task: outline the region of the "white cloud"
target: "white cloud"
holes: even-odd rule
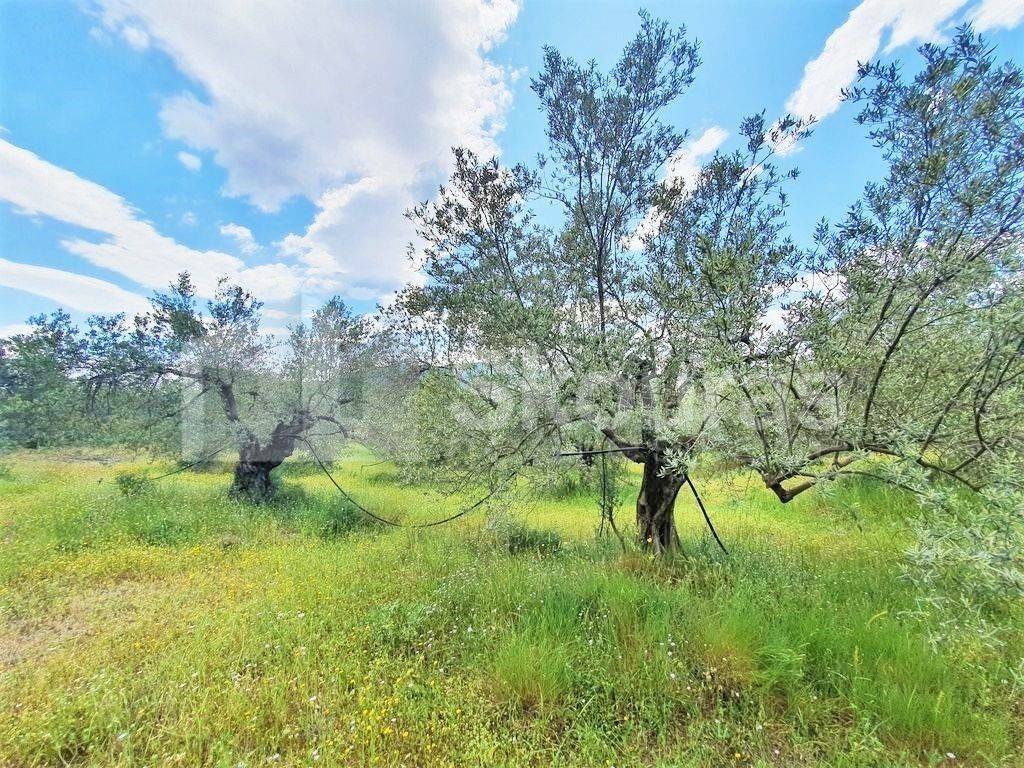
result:
[[[983,0],[968,16],[977,31],[982,32],[995,29],[1011,29],[1024,20],[1024,0]]]
[[[246,254],[252,254],[259,250],[259,246],[256,242],[251,230],[244,226],[233,223],[228,223],[219,228],[220,233],[235,240],[240,250]]]
[[[887,54],[905,45],[941,41],[950,27],[964,21],[971,21],[978,32],[1001,27],[1010,28],[1024,20],[1024,0],[984,0],[961,14],[969,0],[864,0],[851,11],[844,23],[830,33],[820,54],[806,65],[801,82],[786,102],[786,110],[795,116],[806,119],[813,117],[820,121],[838,110],[841,103],[841,92],[856,80],[858,63],[872,60],[882,49],[883,39],[888,36],[883,52]],[[798,150],[796,141],[781,141],[776,149],[783,156]]]
[[[882,49],[883,39],[888,36],[883,52],[888,54],[903,46],[941,40],[951,26],[969,20],[978,33],[1001,28],[1010,29],[1024,21],[1024,0],[983,0],[960,13],[968,4],[968,0],[863,0],[849,15],[845,22],[832,32],[820,54],[806,65],[799,87],[790,96],[786,104],[787,111],[799,117],[822,119],[835,112],[840,106],[842,89],[850,86],[856,78],[858,63],[873,59]],[[780,154],[789,154],[797,149],[794,141],[778,146]]]
[[[265,334],[273,336],[279,341],[286,340],[290,335],[290,331],[287,327],[273,326],[268,326],[264,325],[260,330]]]
[[[142,51],[148,48],[150,44],[150,39],[148,34],[140,28],[129,25],[124,25],[121,29],[121,34],[125,41],[135,50]]]
[[[821,53],[806,65],[800,85],[787,101],[786,109],[797,117],[824,119],[840,107],[842,89],[851,85],[856,78],[858,63],[870,60],[879,52],[885,32],[889,33],[887,53],[907,43],[939,39],[943,27],[964,4],[966,0],[863,0],[850,14],[844,23],[829,36]]]
[[[282,301],[294,297],[304,286],[302,277],[290,266],[282,263],[269,263],[249,267],[234,275],[227,276],[242,285],[259,299],[265,301]]]
[[[101,44],[109,44],[111,41],[110,36],[106,30],[97,26],[90,27],[89,34],[90,38]]]
[[[299,289],[299,279],[287,265],[275,264],[249,268],[237,257],[217,251],[192,249],[158,233],[150,223],[139,218],[138,212],[122,198],[104,187],[49,163],[27,150],[0,139],[0,199],[9,202],[19,214],[41,215],[106,236],[100,240],[70,237],[60,242],[65,249],[99,267],[119,273],[147,288],[163,288],[182,271],[189,271],[202,295],[211,295],[220,276],[227,276],[253,290],[259,285],[261,298],[272,300],[288,298]]]
[[[489,60],[485,54],[500,41],[518,13],[518,0],[428,0],[416,3],[393,0],[369,3],[337,3],[332,0],[252,5],[225,0],[195,4],[169,3],[162,0],[99,0],[104,24],[114,32],[128,25],[145,29],[153,46],[166,51],[183,73],[202,88],[202,94],[182,92],[164,101],[160,115],[167,135],[211,156],[227,173],[225,194],[247,198],[264,211],[273,211],[295,195],[317,202],[319,210],[308,228],[285,239],[285,251],[299,258],[325,290],[340,290],[350,296],[385,293],[410,275],[404,252],[413,230],[402,214],[407,206],[427,196],[448,171],[452,145],[465,145],[484,154],[498,153],[495,141],[512,98],[508,85],[513,75]]]
[[[106,281],[57,269],[15,262],[0,258],[0,285],[51,299],[64,307],[91,313],[125,312],[130,315],[146,312],[149,306],[144,298]]]
[[[671,183],[682,183],[686,186],[690,186],[696,181],[702,165],[701,160],[715,152],[729,137],[729,132],[719,126],[712,126],[704,131],[700,136],[684,145],[669,161],[666,168],[666,180]]]
[[[703,159],[712,154],[729,138],[729,132],[719,126],[713,126],[706,129],[700,136],[681,147],[667,162],[665,172],[665,181],[670,184],[681,184],[684,189],[694,184],[700,172]],[[634,251],[642,248],[645,240],[656,233],[661,225],[661,215],[655,208],[651,208],[646,215],[623,245],[628,250]]]
[[[202,162],[201,158],[194,154],[180,150],[177,154],[177,158],[182,165],[189,171],[196,172],[200,170],[202,166]]]
[[[29,333],[33,327],[26,323],[12,323],[0,327],[0,338],[9,338],[15,335]]]
[[[279,245],[282,256],[296,258],[303,266],[303,272],[311,289],[326,292],[340,290],[351,299],[372,300],[399,285],[420,280],[405,250],[413,232],[406,225],[401,213],[419,201],[413,192],[402,186],[381,186],[363,181],[350,186],[329,192],[318,201],[318,212],[304,234],[286,236]]]

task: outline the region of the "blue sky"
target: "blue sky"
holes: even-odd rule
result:
[[[267,329],[282,328],[305,308],[336,292],[364,311],[416,276],[404,253],[412,234],[402,211],[430,195],[447,171],[451,145],[462,144],[510,162],[529,160],[543,147],[543,121],[528,85],[547,43],[569,55],[610,65],[637,27],[637,5],[625,2],[584,2],[447,0],[344,3],[326,0],[257,4],[214,0],[194,4],[164,0],[90,0],[78,3],[0,0],[0,336],[14,332],[28,315],[64,307],[80,320],[91,312],[139,311],[150,293],[187,268],[207,295],[222,274],[242,283],[268,302]],[[883,173],[878,157],[838,98],[859,60],[899,58],[912,70],[920,43],[947,38],[955,25],[970,20],[996,45],[1000,56],[1024,62],[1024,0],[866,0],[859,2],[649,2],[643,6],[700,39],[703,62],[694,85],[667,116],[691,136],[673,168],[688,174],[717,149],[733,149],[740,119],[763,109],[771,119],[791,111],[820,118],[815,134],[782,161],[803,172],[791,189],[791,232],[805,242],[817,219],[838,217],[867,181]]]

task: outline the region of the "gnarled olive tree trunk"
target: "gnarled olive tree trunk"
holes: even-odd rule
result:
[[[253,459],[250,451],[244,450],[239,453],[239,458],[235,466],[231,494],[236,497],[259,503],[269,500],[273,494],[274,487],[271,478],[271,472],[283,462],[283,456],[280,460],[264,461]]]
[[[667,469],[664,455],[657,452],[651,451],[644,457],[642,482],[636,505],[637,525],[639,540],[641,547],[657,554],[668,552],[677,548],[679,541],[674,519],[674,507],[677,496],[686,478]]]
[[[303,434],[313,423],[312,417],[306,412],[300,412],[287,422],[280,422],[273,430],[268,440],[261,442],[251,433],[246,433],[239,451],[239,457],[234,469],[234,475],[231,491],[232,495],[257,503],[265,502],[273,496],[274,490],[271,474],[284,460],[293,454],[297,443],[301,439]]]

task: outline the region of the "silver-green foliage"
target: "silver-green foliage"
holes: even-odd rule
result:
[[[1017,66],[1000,62],[981,39],[964,29],[949,46],[924,46],[920,73],[908,79],[897,66],[866,65],[848,96],[890,169],[834,224],[817,227],[814,249],[799,248],[786,237],[786,187],[796,172],[776,170],[778,149],[806,135],[808,127],[788,117],[771,125],[758,115],[742,124],[745,148],[716,156],[692,179],[657,176],[681,147],[685,136],[663,121],[664,108],[687,89],[698,62],[693,42],[644,15],[640,31],[609,74],[549,51],[533,86],[547,119],[548,151],[535,166],[507,168],[459,149],[451,181],[435,200],[410,212],[424,245],[420,258],[429,281],[402,294],[395,309],[428,369],[448,383],[422,412],[421,432],[440,436],[449,448],[433,456],[432,466],[501,462],[528,465],[582,433],[591,445],[608,440],[646,468],[637,516],[663,520],[654,549],[672,547],[671,504],[695,455],[711,451],[753,468],[782,503],[836,476],[863,475],[898,483],[911,472],[949,499],[991,487],[1005,467],[1018,468],[1024,421],[1024,294],[1021,290],[1024,225],[1024,82]]]

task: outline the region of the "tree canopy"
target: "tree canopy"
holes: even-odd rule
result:
[[[687,89],[698,63],[697,46],[678,30],[642,14],[640,30],[609,74],[546,50],[544,69],[531,83],[547,119],[548,151],[534,167],[510,167],[456,149],[454,174],[435,199],[410,211],[421,241],[426,284],[405,289],[394,311],[429,369],[452,382],[430,406],[448,445],[442,457],[463,465],[495,456],[527,465],[553,446],[581,439],[594,448],[606,440],[645,468],[636,514],[641,541],[659,552],[676,546],[673,504],[697,455],[709,453],[748,465],[784,503],[826,478],[858,472],[914,488],[922,478],[981,488],[1021,448],[1023,359],[1021,266],[1024,129],[1021,73],[965,28],[949,46],[924,46],[922,72],[909,79],[895,66],[865,65],[848,96],[890,169],[835,225],[820,224],[813,249],[797,247],[786,234],[787,186],[796,173],[776,170],[778,149],[808,135],[808,126],[789,116],[771,125],[759,114],[741,124],[745,149],[715,156],[693,179],[660,176],[686,137],[663,121],[664,108]]]

